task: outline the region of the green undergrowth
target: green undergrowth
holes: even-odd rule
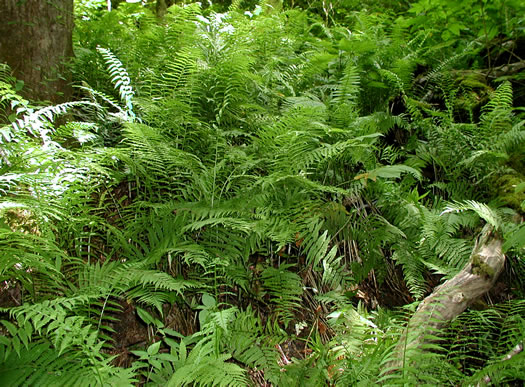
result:
[[[362,10],[354,2],[286,4],[280,12],[275,4],[234,2],[227,10],[195,4],[174,5],[158,20],[152,2],[121,5],[110,13],[104,10],[105,1],[77,1],[74,71],[77,100],[56,106],[38,107],[21,97],[8,68],[0,68],[0,104],[4,126],[0,128],[0,260],[1,264],[0,379],[3,385],[273,385],[277,386],[372,385],[464,385],[517,383],[524,379],[524,352],[512,352],[524,339],[524,170],[523,80],[515,73],[501,74],[500,61],[519,56],[514,43],[524,40],[521,2],[497,1],[506,15],[496,14],[490,2],[469,2],[474,12],[454,14],[444,2],[403,2],[380,13],[372,1]],[[487,222],[503,236],[508,266],[481,306],[461,314],[428,345],[405,352],[401,369],[389,369],[397,343],[419,301],[466,265],[477,238]],[[496,42],[507,42],[508,51],[496,51]]]

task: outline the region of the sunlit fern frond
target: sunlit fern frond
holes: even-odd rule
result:
[[[130,76],[120,60],[108,49],[100,47],[97,47],[97,51],[101,53],[106,63],[108,71],[115,88],[118,90],[121,101],[125,104],[127,112],[132,122],[136,116],[133,110],[133,100],[135,93],[132,87]]]
[[[503,224],[503,222],[498,212],[493,209],[487,205],[476,201],[466,200],[462,202],[450,203],[444,210],[442,214],[454,212],[458,213],[463,211],[470,210],[474,211],[477,215],[491,225],[496,229],[500,229]]]

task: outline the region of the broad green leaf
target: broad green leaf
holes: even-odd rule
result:
[[[148,355],[152,356],[157,354],[160,348],[161,342],[162,341],[158,341],[149,346],[147,350]]]
[[[215,306],[216,304],[214,297],[213,297],[207,293],[204,293],[202,297],[202,301],[203,305],[207,307],[207,308],[211,308]]]
[[[463,29],[463,27],[461,24],[455,23],[448,26],[448,30],[452,32],[454,35],[459,36],[460,34],[461,29]]]
[[[155,320],[153,317],[153,316],[143,309],[139,307],[136,308],[138,316],[148,325],[153,324],[154,324]]]

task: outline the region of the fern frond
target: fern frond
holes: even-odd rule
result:
[[[396,250],[392,256],[392,259],[399,264],[400,264],[403,270],[404,278],[411,293],[416,300],[422,299],[426,292],[426,282],[423,276],[425,267],[420,257],[415,249],[411,249],[408,244],[401,244]]]
[[[336,104],[345,102],[350,103],[354,102],[357,98],[360,91],[360,82],[359,71],[357,67],[349,62],[345,68],[343,74],[344,74],[339,84],[337,89],[333,91],[332,95],[333,101]]]
[[[32,343],[27,348],[23,348],[19,354],[12,352],[7,352],[0,345],[0,378],[5,385],[14,386],[37,385],[54,385],[58,386],[75,385],[94,385],[104,383],[126,386],[132,386],[137,380],[132,370],[113,367],[107,360],[98,360],[92,363],[93,358],[85,357],[81,352],[71,351],[60,354],[45,341]]]
[[[249,308],[244,312],[240,312],[236,317],[232,324],[231,331],[228,342],[228,346],[234,359],[254,369],[264,370],[266,379],[275,383],[279,380],[280,368],[278,362],[278,354],[275,348],[275,344],[279,342],[280,338],[276,335],[271,335],[264,332],[260,319],[254,315],[252,310]]]
[[[151,287],[156,290],[160,289],[181,294],[185,289],[197,287],[198,283],[187,280],[175,278],[164,272],[154,270],[136,269],[132,267],[124,269],[124,278],[122,278],[123,283],[127,284],[127,286],[133,287],[137,284],[143,287]]]
[[[179,99],[184,97],[189,98],[191,94],[192,87],[189,83],[194,75],[197,68],[196,66],[197,56],[193,50],[187,49],[183,49],[175,55],[174,59],[164,63],[163,69],[157,73],[153,73],[147,84],[144,86],[148,94],[156,99],[163,98],[178,97]]]
[[[512,248],[521,249],[525,247],[525,225],[522,224],[511,231],[507,237],[505,242],[503,246],[504,252]]]
[[[513,126],[510,130],[504,133],[497,137],[496,143],[492,144],[491,148],[501,152],[505,152],[506,154],[510,154],[514,151],[519,151],[520,147],[525,143],[525,131],[524,129],[525,121],[521,121]]]
[[[28,114],[25,115],[12,124],[15,130],[16,131],[27,130],[34,136],[41,137],[45,144],[52,142],[50,136],[54,129],[51,124],[55,118],[55,117],[66,113],[67,111],[76,107],[87,106],[96,106],[96,105],[86,101],[79,101],[77,102],[68,102],[56,105],[45,107],[35,111],[33,110],[28,110]]]
[[[108,49],[98,46],[97,51],[101,53],[105,61],[113,83],[115,88],[118,89],[121,100],[125,103],[127,113],[128,113],[132,122],[136,116],[133,110],[133,98],[135,93],[131,85],[131,80],[127,71],[120,60]]]
[[[277,268],[269,267],[263,271],[261,276],[263,284],[263,288],[270,296],[270,301],[276,305],[276,311],[286,324],[293,319],[293,311],[299,307],[300,297],[302,290],[301,278],[296,274],[288,270],[293,265],[289,264],[282,264]]]
[[[247,382],[244,370],[236,364],[227,362],[230,358],[230,355],[225,355],[213,356],[214,348],[211,342],[200,341],[189,353],[186,353],[186,347],[180,346],[178,359],[181,359],[175,364],[178,366],[166,385],[171,387],[191,385],[195,383],[205,386],[245,386]]]
[[[511,119],[511,115],[513,103],[513,96],[512,87],[510,82],[505,82],[498,86],[498,87],[491,96],[490,100],[482,109],[482,115],[480,118],[481,125],[485,134],[489,137],[506,132],[512,128]]]
[[[443,214],[454,212],[460,212],[468,210],[472,210],[481,218],[491,225],[496,229],[500,229],[503,223],[500,217],[496,211],[485,204],[478,202],[470,200],[464,200],[466,201],[453,203],[448,205],[442,213]]]

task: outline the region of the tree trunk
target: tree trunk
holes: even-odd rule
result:
[[[156,3],[156,14],[158,18],[163,18],[167,10],[167,7],[166,0],[157,0]]]
[[[423,300],[410,320],[406,330],[395,348],[393,360],[389,362],[384,372],[389,373],[402,367],[408,353],[415,349],[421,349],[424,345],[436,340],[444,327],[453,319],[460,314],[477,299],[491,289],[504,266],[505,258],[502,249],[502,243],[501,239],[490,233],[481,239],[474,249],[469,262],[458,274],[435,289],[433,293]]]
[[[159,19],[162,19],[166,13],[168,8],[174,4],[175,4],[175,0],[157,0],[156,3],[156,14]]]
[[[72,41],[73,19],[73,0],[0,0],[0,62],[8,63],[16,77],[25,83],[22,93],[25,97],[34,100],[48,100],[54,103],[62,102],[71,98],[72,92],[70,72],[65,64],[73,55]]]
[[[108,10],[111,11],[112,9],[116,9],[123,0],[111,0],[109,1],[108,2]],[[109,5],[110,3],[110,7]]]

